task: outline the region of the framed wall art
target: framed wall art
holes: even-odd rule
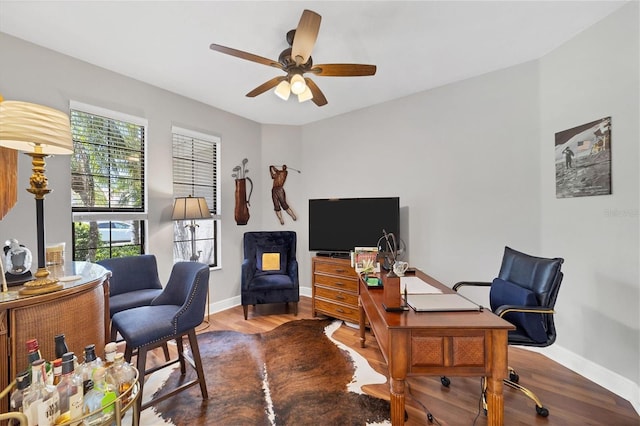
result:
[[[607,117],[560,132],[555,134],[555,158],[556,198],[566,198],[587,196],[606,195],[611,194],[611,117]]]

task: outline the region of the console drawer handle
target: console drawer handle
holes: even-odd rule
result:
[[[345,311],[343,309],[339,308],[338,308],[335,310],[339,313],[345,313]]]
[[[339,300],[343,300],[345,299],[343,295],[339,294],[338,294],[334,297]]]
[[[338,273],[343,273],[347,271],[344,269],[336,269],[337,274]]]
[[[345,284],[341,282],[335,282],[334,284],[337,286],[344,286]]]

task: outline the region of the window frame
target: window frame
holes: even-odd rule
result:
[[[172,167],[172,191],[174,198],[188,196],[188,195],[199,196],[201,194],[194,194],[192,190],[190,194],[184,193],[176,193],[176,182],[175,169],[176,165],[175,161],[177,157],[175,151],[176,137],[186,139],[196,140],[199,142],[204,142],[211,143],[213,147],[213,156],[212,163],[214,164],[213,177],[213,185],[210,187],[213,193],[210,197],[206,197],[208,206],[212,217],[213,231],[213,235],[208,238],[203,238],[197,235],[196,230],[196,242],[204,240],[212,240],[212,256],[211,263],[207,263],[211,269],[221,269],[221,235],[222,223],[220,211],[220,195],[221,191],[220,184],[220,157],[221,137],[216,135],[201,132],[174,125],[171,129]],[[190,260],[187,258],[180,258],[176,257],[176,243],[189,244],[189,253],[190,251],[190,231],[187,231],[189,241],[177,240],[177,228],[188,225],[187,221],[175,221],[174,225],[173,242],[173,262]],[[202,184],[193,179],[189,184],[193,187],[197,186],[202,187]],[[196,224],[206,220],[195,220]],[[185,181],[178,184],[185,184]],[[213,202],[209,202],[210,198]]]
[[[142,206],[124,209],[109,207],[73,207],[73,201],[71,206],[72,214],[72,243],[74,260],[76,256],[76,239],[74,222],[97,222],[108,221],[117,222],[140,221],[140,240],[136,245],[140,247],[140,254],[144,254],[146,250],[148,227],[148,169],[147,165],[148,153],[148,120],[144,118],[133,115],[71,100],[70,105],[70,118],[73,111],[95,115],[116,121],[121,121],[141,127],[143,132],[142,145],[142,161],[141,186]],[[109,258],[118,244],[110,241],[101,248],[109,248]],[[73,187],[69,196],[73,198]]]

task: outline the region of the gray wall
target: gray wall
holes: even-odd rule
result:
[[[565,258],[565,278],[558,300],[558,342],[542,352],[630,400],[639,412],[640,354],[640,289],[638,137],[639,72],[638,2],[633,2],[539,60],[502,70],[303,127],[303,162],[307,197],[399,195],[402,208],[401,234],[408,246],[407,259],[449,286],[462,279],[490,280],[497,274],[504,244],[538,256]],[[555,196],[554,133],[612,115],[613,195],[558,200]],[[474,299],[486,304],[486,295],[470,293]]]
[[[564,269],[566,277],[558,302],[559,345],[549,349],[564,360],[563,349],[581,356],[585,360],[573,360],[579,364],[604,367],[634,382],[636,410],[640,406],[637,386],[640,381],[640,329],[639,174],[639,57],[638,2],[632,2],[540,60],[540,97],[541,191],[542,251],[562,254],[566,259]],[[555,132],[608,116],[612,116],[612,195],[563,199],[556,199],[554,191],[553,137]],[[634,388],[632,384],[621,380],[620,387]],[[601,370],[600,374],[605,380],[609,372]]]
[[[221,196],[223,222],[221,259],[224,264],[234,266],[211,271],[211,301],[229,300],[239,295],[241,240],[245,228],[234,225],[234,182],[230,171],[246,157],[250,159],[249,167],[260,164],[261,146],[261,126],[256,123],[123,76],[105,70],[0,33],[0,54],[3,63],[0,80],[0,91],[5,99],[33,102],[68,111],[70,100],[77,101],[148,119],[148,252],[157,255],[161,279],[166,283],[173,263],[172,247],[173,223],[170,218],[173,203],[172,186],[171,129],[172,125],[220,136],[222,140],[221,155],[221,184],[223,189]],[[65,241],[70,252],[71,245],[70,169],[70,156],[60,156],[47,159],[47,176],[53,192],[45,198],[46,241],[51,242]],[[26,192],[31,172],[30,157],[19,154],[18,203],[0,223],[0,240],[15,238],[35,251],[35,202],[32,195]],[[252,203],[252,209],[260,209],[261,200],[258,196]]]
[[[171,165],[170,128],[173,124],[219,135],[222,139],[222,270],[211,272],[212,310],[239,303],[239,272],[242,233],[247,230],[290,229],[298,231],[302,293],[310,294],[310,254],[307,250],[307,199],[316,197],[353,196],[399,196],[401,200],[401,236],[409,248],[404,258],[449,286],[462,279],[490,280],[496,275],[505,244],[539,256],[564,256],[566,277],[558,301],[558,342],[543,352],[626,398],[640,411],[639,275],[638,78],[638,4],[633,2],[541,59],[302,127],[261,125],[60,55],[0,33],[0,50],[3,60],[0,89],[5,98],[36,102],[66,110],[71,99],[147,118],[149,123],[150,194],[149,251],[160,257],[163,278],[168,277],[171,261]],[[555,199],[553,133],[610,115],[613,123],[613,195],[575,199]],[[54,191],[46,200],[48,241],[70,241],[70,223],[68,157],[50,158],[47,173]],[[20,155],[19,203],[0,224],[0,238],[15,237],[35,247],[33,197],[25,191],[31,169],[28,157]],[[231,169],[247,156],[254,185],[249,225],[240,228],[233,220],[234,196]],[[285,226],[278,224],[270,199],[269,164],[286,164],[303,172],[291,172],[285,186],[289,202],[299,217],[295,223],[285,214]],[[470,294],[484,304],[485,294]]]

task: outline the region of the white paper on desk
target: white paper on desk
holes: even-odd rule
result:
[[[437,288],[432,286],[421,279],[415,276],[403,276],[405,277],[400,277],[401,281],[401,290],[404,291],[406,285],[407,294],[425,294],[442,293],[442,291]]]

